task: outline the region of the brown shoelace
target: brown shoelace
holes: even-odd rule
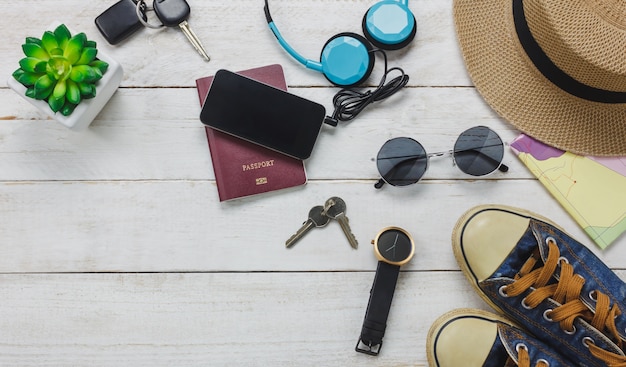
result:
[[[567,332],[575,331],[574,320],[580,317],[608,336],[622,349],[623,342],[619,336],[615,323],[615,318],[622,313],[617,305],[610,306],[611,301],[608,296],[598,291],[591,292],[596,301],[596,308],[595,313],[581,301],[580,296],[585,280],[582,276],[574,274],[572,265],[568,263],[566,259],[560,257],[560,252],[554,240],[550,237],[547,241],[549,250],[547,258],[543,266],[535,268],[540,258],[538,250],[527,261],[516,276],[514,282],[503,289],[504,294],[508,296],[518,296],[532,287],[535,288],[529,295],[522,300],[525,307],[534,308],[547,298],[553,298],[560,306],[546,312],[545,316],[554,322],[559,322],[561,329]],[[603,361],[610,367],[626,367],[626,357],[608,351],[596,346],[592,339],[586,337],[584,341],[594,356]],[[556,284],[548,284],[556,270],[558,265],[562,267]]]
[[[526,346],[521,344],[516,347],[518,354],[518,361],[517,365],[510,357],[504,367],[512,367],[516,366],[521,367],[531,367],[531,363],[529,354],[528,350]],[[549,363],[544,360],[539,360],[535,366],[538,367],[549,367]]]

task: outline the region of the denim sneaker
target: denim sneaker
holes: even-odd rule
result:
[[[474,309],[457,309],[449,312],[438,318],[431,327],[427,339],[427,356],[430,367],[501,367],[505,366],[534,367],[569,367],[575,365],[557,352],[526,332],[515,326],[505,318],[485,311]]]
[[[487,205],[473,208],[461,217],[454,228],[452,239],[454,254],[463,272],[482,298],[492,307],[580,366],[626,366],[626,359],[623,350],[626,333],[626,317],[621,312],[626,309],[626,284],[589,250],[547,219],[530,212],[506,206]]]

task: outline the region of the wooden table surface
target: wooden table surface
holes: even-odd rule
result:
[[[177,29],[143,29],[121,45],[110,47],[95,28],[94,18],[115,0],[0,0],[4,20],[0,72],[6,79],[17,68],[25,36],[40,36],[55,19],[84,32],[124,66],[122,85],[88,130],[76,133],[51,120],[3,85],[0,92],[0,366],[426,366],[425,340],[430,324],[443,312],[460,307],[488,308],[467,283],[452,254],[450,237],[454,223],[464,211],[477,204],[498,203],[526,208],[553,219],[594,251],[623,277],[626,241],[623,236],[607,250],[601,252],[507,147],[504,158],[511,171],[476,179],[463,175],[447,157],[433,159],[424,179],[411,187],[373,189],[378,176],[374,160],[379,147],[389,138],[408,135],[420,141],[429,152],[449,150],[458,134],[470,126],[488,125],[509,142],[520,133],[494,113],[479,96],[468,77],[455,39],[451,0],[416,0],[409,3],[417,18],[417,38],[408,48],[389,54],[389,65],[402,67],[411,78],[408,86],[390,99],[371,106],[355,120],[335,128],[324,126],[312,156],[305,163],[309,181],[304,187],[219,203],[194,81],[224,68],[235,71],[277,63],[283,65],[290,92],[324,104],[329,111],[335,89],[319,74],[301,67],[281,49],[265,23],[262,0],[189,1],[193,11],[189,22],[213,59],[205,63]],[[416,242],[416,255],[400,274],[381,353],[377,358],[355,352],[377,262],[369,242],[380,229],[393,224],[411,232]],[[284,37],[306,57],[316,58],[328,37],[343,31],[360,32],[361,17],[373,1],[357,0],[271,1],[272,15]],[[361,246],[352,250],[336,222],[312,231],[291,250],[283,244],[303,222],[310,207],[324,202],[330,195],[344,198],[351,227]],[[377,84],[383,66],[380,57],[369,85]]]

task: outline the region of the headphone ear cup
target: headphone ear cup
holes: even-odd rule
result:
[[[371,73],[374,65],[373,47],[367,39],[355,33],[346,32],[335,35],[327,41],[322,50],[320,58],[323,73],[330,82],[337,86],[348,87],[358,85],[367,79]]]
[[[416,32],[416,21],[414,15],[406,5],[396,0],[383,0],[370,7],[363,18],[362,25],[364,36],[375,46],[384,50],[397,50],[406,46],[414,39]]]

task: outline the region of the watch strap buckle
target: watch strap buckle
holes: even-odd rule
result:
[[[379,344],[374,344],[370,341],[366,342],[361,338],[360,337],[355,348],[356,351],[362,353],[367,354],[373,356],[377,356],[379,353],[382,347],[382,340]]]

